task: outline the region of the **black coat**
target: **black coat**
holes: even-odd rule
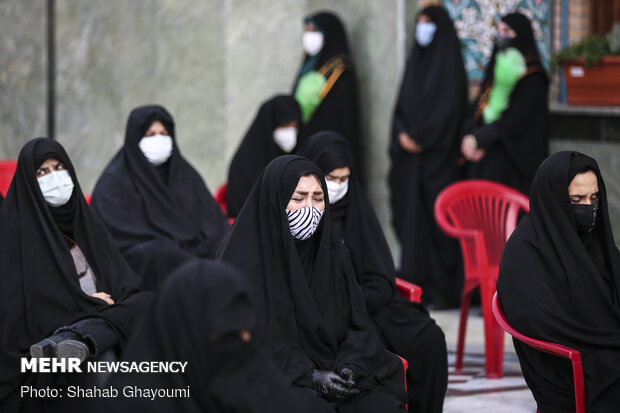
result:
[[[594,159],[576,152],[559,152],[546,159],[540,166],[532,184],[529,214],[524,217],[508,241],[501,258],[497,290],[509,323],[519,331],[531,337],[561,344],[580,351],[582,357],[588,412],[615,412],[620,404],[620,277],[620,254],[615,246],[608,213],[608,200],[602,176]],[[535,350],[515,340],[515,345],[524,376],[542,412],[555,409],[574,410],[573,382],[571,365],[567,360]],[[574,177],[587,166],[597,174],[599,189],[599,207],[596,227],[593,232],[581,238],[578,234],[567,188]]]
[[[27,143],[20,152],[16,172],[0,213],[0,323],[0,409],[4,412],[22,411],[39,411],[54,401],[19,396],[20,385],[46,386],[65,379],[51,374],[20,374],[20,357],[30,358],[29,349],[31,345],[50,335],[58,328],[88,317],[101,318],[113,329],[122,346],[126,343],[135,319],[147,304],[148,295],[137,290],[139,279],[126,263],[99,217],[86,203],[73,166],[63,147],[57,142],[48,138],[37,138]],[[36,172],[40,165],[49,158],[55,158],[65,164],[74,184],[73,194],[67,204],[57,208],[49,207],[44,199],[37,181]],[[97,290],[111,295],[116,304],[110,306],[102,300],[85,294],[80,287],[74,262],[64,235],[70,236],[82,250],[96,278]]]
[[[324,193],[327,193],[323,175],[319,168],[304,158],[286,155],[273,160],[259,177],[242,210],[218,253],[219,258],[252,275],[251,279],[257,295],[260,340],[291,384],[311,389],[311,377],[313,369],[339,371],[344,367],[350,367],[359,378],[360,397],[376,390],[392,395],[403,402],[405,398],[400,360],[384,348],[372,330],[360,288],[355,281],[355,275],[348,256],[331,231],[329,207],[327,206],[316,233],[306,241],[294,241],[291,235],[285,209],[301,176],[311,173],[319,177]]]
[[[98,181],[93,192],[91,205],[101,216],[119,248],[131,266],[143,279],[143,284],[151,288],[156,288],[174,268],[186,261],[198,257],[212,257],[228,226],[226,219],[198,173],[182,156],[176,143],[173,119],[164,108],[157,106],[144,106],[133,110],[128,119],[124,145],[107,166]],[[154,120],[161,121],[174,141],[173,152],[167,162],[156,168],[142,154],[138,144]]]

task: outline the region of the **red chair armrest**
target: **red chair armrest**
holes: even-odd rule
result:
[[[401,294],[404,298],[412,302],[421,303],[422,289],[421,287],[406,281],[397,277],[396,276],[395,281],[397,289]]]

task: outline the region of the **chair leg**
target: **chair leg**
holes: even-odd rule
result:
[[[462,370],[463,366],[464,349],[467,321],[472,290],[467,288],[467,285],[463,291],[460,308],[460,317],[458,335],[456,357],[455,366],[455,370],[458,371]]]
[[[485,344],[486,378],[502,378],[503,374],[504,337],[504,331],[497,322],[492,312],[492,298],[495,292],[495,285],[481,285],[481,300],[484,326]]]

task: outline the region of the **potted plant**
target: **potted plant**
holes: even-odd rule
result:
[[[589,35],[583,38],[581,42],[570,46],[555,54],[552,61],[552,66],[557,67],[558,63],[562,66],[564,72],[568,94],[567,99],[567,104],[594,105],[620,105],[620,23],[616,23],[611,33],[607,36]]]

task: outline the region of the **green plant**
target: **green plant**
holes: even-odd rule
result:
[[[597,63],[603,56],[612,54],[607,37],[596,35],[587,35],[578,43],[571,45],[555,54],[552,59],[552,67],[556,68],[559,62],[569,60],[579,60],[583,59],[588,68]]]

